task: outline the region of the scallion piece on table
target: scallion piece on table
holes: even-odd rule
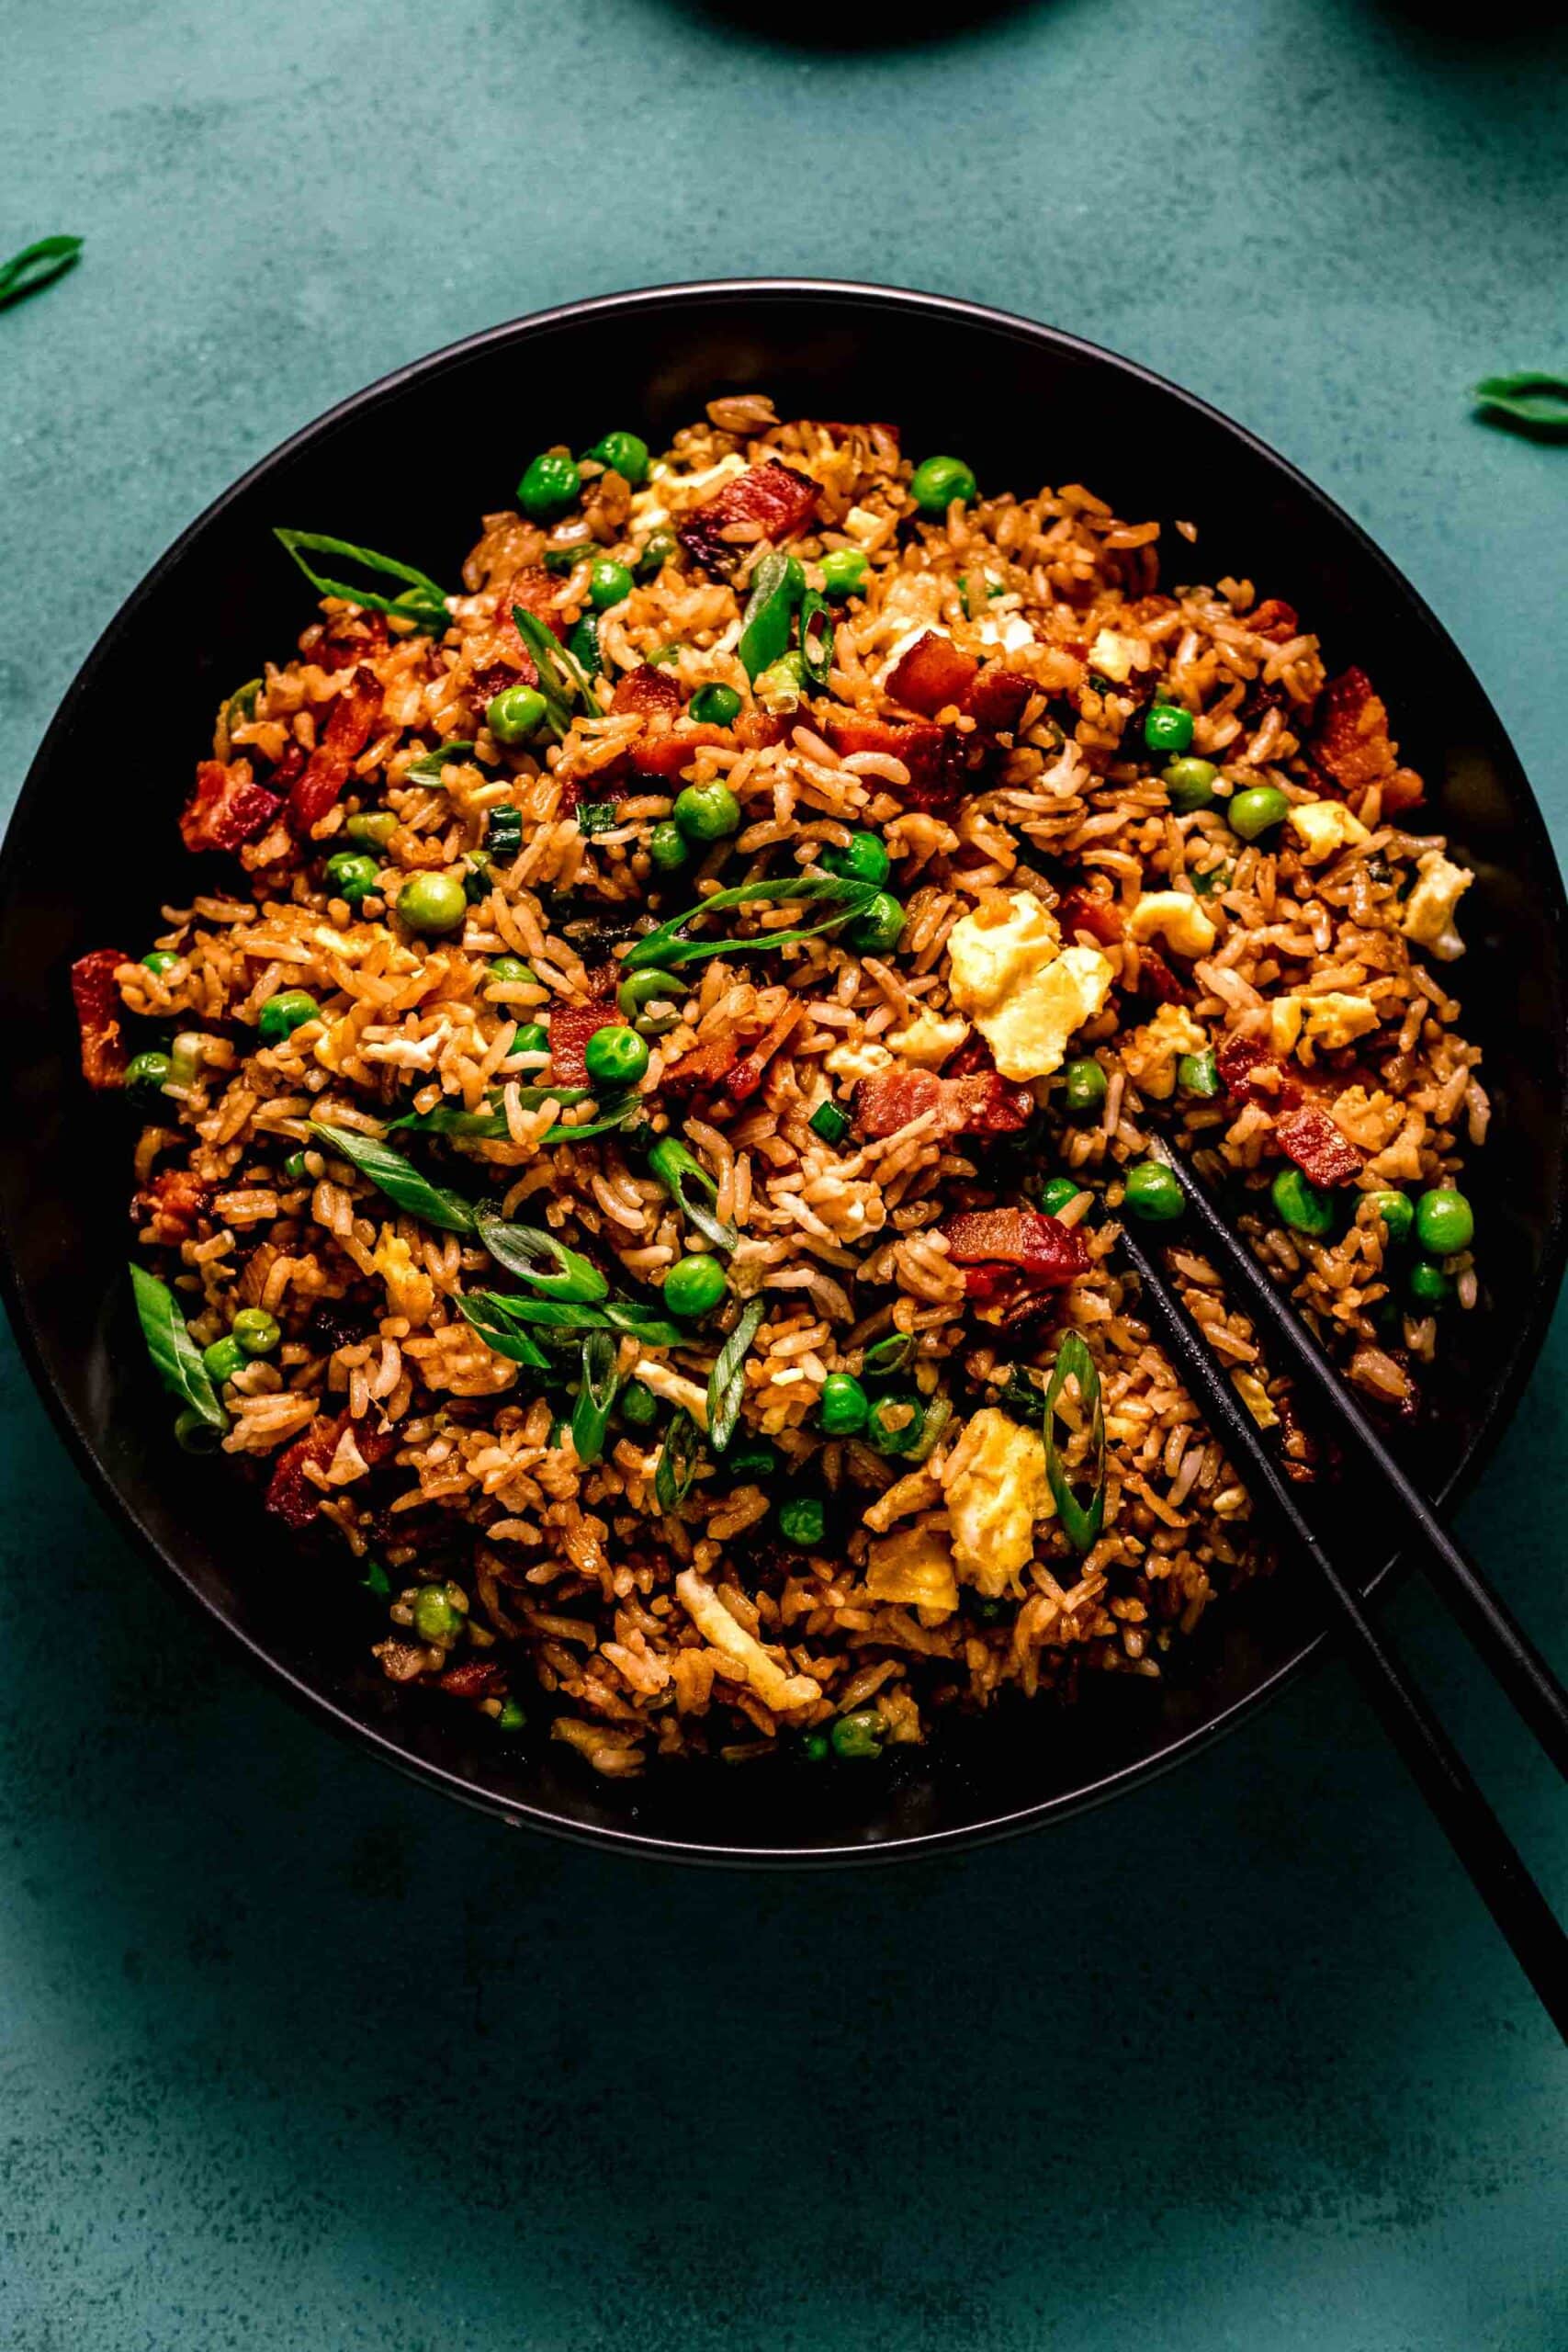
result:
[[[763,558],[754,572],[737,650],[749,677],[753,681],[783,655],[788,647],[794,613],[805,592],[805,573],[797,559],[776,551]]]
[[[699,1432],[691,1416],[682,1409],[675,1414],[668,1428],[655,1474],[655,1494],[661,1511],[672,1512],[689,1493],[698,1464],[700,1452]]]
[[[747,1303],[732,1333],[726,1340],[710,1374],[707,1392],[708,1443],[715,1454],[724,1453],[738,1423],[745,1392],[744,1364],[766,1310],[766,1301],[759,1296]]]
[[[597,1330],[584,1338],[581,1353],[581,1384],[571,1418],[571,1439],[580,1462],[585,1465],[596,1462],[602,1453],[611,1412],[620,1383],[616,1370],[617,1346],[608,1331]]]
[[[1105,1507],[1105,1428],[1099,1374],[1085,1340],[1075,1331],[1064,1335],[1044,1398],[1043,1438],[1047,1477],[1064,1531],[1077,1552],[1088,1553],[1100,1536]],[[1059,1400],[1068,1377],[1076,1381],[1080,1406],[1090,1418],[1090,1468],[1088,1501],[1079,1501],[1062,1460],[1055,1430]]]
[[[1529,371],[1487,378],[1475,386],[1473,395],[1487,421],[1512,427],[1532,436],[1549,440],[1568,439],[1568,379]]]
[[[739,1237],[734,1224],[721,1221],[714,1212],[718,1188],[716,1181],[677,1136],[661,1136],[649,1154],[649,1167],[668,1191],[683,1217],[716,1249],[728,1253],[734,1251]]]
[[[344,1130],[313,1120],[309,1128],[313,1140],[356,1170],[409,1215],[441,1229],[462,1234],[474,1232],[477,1214],[471,1204],[455,1191],[431,1183],[408,1159],[382,1142],[355,1131]]]
[[[0,308],[42,289],[74,266],[80,256],[85,240],[78,236],[56,234],[36,241],[0,265]]]
[[[479,1212],[477,1222],[478,1238],[502,1266],[546,1297],[568,1303],[589,1304],[606,1298],[610,1291],[606,1276],[586,1258],[567,1247],[546,1229],[504,1221]]]
[[[230,1419],[203,1362],[202,1352],[190,1335],[177,1300],[170,1287],[141,1266],[132,1263],[130,1268],[139,1320],[152,1363],[164,1386],[208,1427],[218,1431],[227,1430]]]
[[[863,911],[877,895],[876,886],[854,878],[821,874],[806,874],[751,882],[715,893],[636,942],[622,962],[625,971],[649,967],[671,969],[721,955],[766,951],[808,939],[833,929]],[[755,937],[691,940],[685,934],[690,924],[731,908],[774,902],[826,903],[834,910],[818,922],[757,933]]]
[[[367,609],[411,620],[425,632],[442,632],[449,625],[446,591],[430,577],[415,568],[357,545],[325,535],[279,528],[274,534],[320,594],[339,597]],[[306,559],[308,555],[325,556],[359,565],[375,577],[407,583],[396,596],[320,573]]]

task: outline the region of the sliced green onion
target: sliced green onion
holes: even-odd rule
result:
[[[903,1453],[901,1459],[915,1464],[924,1462],[932,1452],[953,1417],[953,1408],[950,1399],[942,1393],[927,1401],[923,1420],[918,1436]]]
[[[739,1421],[745,1391],[744,1363],[766,1311],[766,1301],[759,1295],[744,1307],[734,1331],[727,1339],[710,1374],[707,1394],[708,1443],[715,1454],[724,1453]]]
[[[690,1415],[683,1410],[676,1412],[668,1428],[655,1474],[655,1495],[662,1512],[672,1512],[685,1498],[694,1479],[700,1453],[699,1431]]]
[[[581,1355],[581,1384],[570,1421],[573,1444],[580,1462],[585,1465],[596,1462],[602,1453],[610,1416],[619,1385],[616,1341],[606,1330],[592,1331],[583,1340]]]
[[[917,1343],[914,1333],[897,1332],[874,1343],[865,1351],[863,1361],[863,1373],[874,1378],[890,1377],[905,1370],[912,1360]]]
[[[476,1222],[479,1241],[498,1262],[545,1296],[570,1303],[592,1303],[608,1296],[609,1283],[604,1273],[584,1256],[569,1249],[546,1229],[504,1222],[480,1212]]]
[[[202,1352],[190,1335],[175,1295],[168,1285],[134,1262],[130,1269],[139,1319],[150,1359],[164,1385],[208,1429],[220,1432],[229,1429],[229,1419],[204,1363]]]
[[[413,620],[425,632],[444,632],[449,621],[445,591],[424,572],[362,547],[325,535],[276,528],[275,535],[320,595],[342,598],[363,608]],[[402,593],[394,597],[318,573],[306,560],[306,552],[337,558],[361,565],[374,575],[408,583]]]
[[[1528,371],[1488,378],[1475,386],[1473,394],[1488,421],[1507,424],[1539,437],[1550,439],[1568,438],[1568,379]]]
[[[264,683],[259,677],[246,682],[228,697],[223,707],[221,717],[223,732],[231,738],[238,726],[249,723],[254,718]]]
[[[642,1109],[641,1096],[634,1091],[623,1100],[606,1107],[604,1114],[597,1120],[578,1125],[563,1123],[555,1124],[546,1130],[539,1141],[546,1146],[582,1142],[626,1126]]]
[[[716,1203],[718,1187],[716,1181],[676,1136],[661,1136],[649,1155],[650,1168],[671,1196],[682,1216],[716,1249],[728,1253],[734,1250],[739,1238],[735,1225],[719,1220],[709,1204]]]
[[[0,266],[0,308],[41,289],[73,267],[80,257],[84,241],[80,236],[55,234],[39,240],[21,250]]]
[[[441,1104],[428,1113],[405,1114],[389,1123],[389,1129],[483,1139],[505,1139],[511,1131],[504,1109],[494,1105],[483,1111],[471,1111]],[[584,1087],[554,1087],[536,1085],[518,1089],[519,1105],[525,1111],[536,1110],[548,1101],[567,1109],[590,1098],[592,1090]]]
[[[432,1184],[408,1159],[385,1144],[355,1131],[344,1130],[312,1120],[308,1129],[313,1140],[355,1168],[402,1209],[422,1221],[444,1230],[465,1234],[474,1231],[477,1216],[471,1204],[455,1191]]]
[[[495,1293],[456,1294],[455,1303],[465,1320],[479,1332],[491,1350],[508,1360],[538,1371],[549,1371],[550,1360],[513,1314],[513,1302]]]
[[[581,803],[574,813],[580,831],[585,837],[591,837],[614,828],[617,820],[617,804],[613,801]]]
[[[414,778],[439,783],[445,766],[450,763],[467,763],[476,758],[476,746],[472,741],[451,741],[445,742],[410,763],[404,772],[405,778]]]
[[[827,597],[814,591],[807,591],[801,604],[799,628],[799,649],[807,680],[819,689],[827,689],[834,651],[834,621]]]
[[[864,910],[877,894],[876,887],[864,881],[825,874],[808,874],[752,882],[716,892],[636,942],[623,961],[624,970],[652,966],[672,969],[719,955],[764,951],[802,941],[836,928]],[[761,933],[754,937],[691,941],[686,936],[687,926],[711,914],[733,907],[774,901],[827,902],[835,910],[818,923]]]
[[[1044,1398],[1043,1436],[1047,1477],[1062,1526],[1075,1550],[1088,1554],[1100,1536],[1105,1507],[1105,1428],[1099,1374],[1086,1342],[1076,1331],[1064,1335]],[[1058,1402],[1067,1378],[1076,1379],[1081,1404],[1090,1416],[1091,1462],[1090,1489],[1087,1502],[1080,1501],[1067,1476],[1058,1447],[1055,1426]]]
[[[583,1304],[497,1293],[469,1292],[467,1298],[483,1308],[488,1322],[509,1330],[526,1330],[570,1338],[594,1329],[628,1334],[649,1348],[672,1347],[689,1340],[690,1334],[660,1314],[658,1307],[638,1302],[611,1299],[600,1304]]]
[[[513,620],[532,657],[538,674],[538,691],[546,701],[547,722],[554,733],[562,737],[569,729],[578,704],[590,718],[603,717],[603,711],[586,674],[577,659],[534,614],[516,605],[513,608]]]
[[[797,558],[775,551],[763,558],[752,576],[751,587],[737,650],[749,678],[754,680],[788,649],[792,616],[805,591],[805,575]]]

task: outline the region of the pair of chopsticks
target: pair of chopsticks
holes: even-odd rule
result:
[[[1447,1733],[1311,1524],[1280,1464],[1159,1264],[1160,1243],[1122,1218],[1122,1249],[1140,1279],[1147,1317],[1215,1435],[1320,1578],[1332,1605],[1348,1656],[1387,1732],[1561,2035],[1568,2042],[1568,1939]],[[1448,1532],[1365,1415],[1311,1331],[1247,1246],[1229,1227],[1179,1152],[1162,1140],[1150,1147],[1183,1187],[1187,1215],[1168,1238],[1197,1240],[1237,1305],[1252,1320],[1274,1369],[1291,1372],[1344,1451],[1379,1487],[1426,1572],[1549,1757],[1568,1776],[1568,1693],[1482,1574]]]

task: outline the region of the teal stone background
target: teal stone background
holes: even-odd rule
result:
[[[1565,2058],[1339,1667],[1330,1664],[1178,1777],[1045,1836],[936,1864],[814,1880],[684,1874],[507,1835],[397,1781],[296,1717],[149,1578],[80,1487],[13,1356],[0,1367],[0,2341],[17,2351],[814,2352],[848,2344],[923,2352],[1562,2352]],[[1284,450],[1357,514],[1438,607],[1495,695],[1562,842],[1568,457],[1471,423],[1465,387],[1494,368],[1568,367],[1568,121],[1562,30],[1490,5],[1460,30],[1377,0],[1059,0],[873,24],[848,9],[497,0],[7,0],[0,51],[0,247],[67,228],[89,240],[79,272],[0,320],[0,779],[12,794],[61,691],[119,601],[172,536],[242,469],[329,403],[427,348],[538,305],[663,278],[781,269],[885,278],[993,300],[1106,342],[1194,387]],[[1462,1528],[1557,1662],[1568,1666],[1562,1528],[1568,1334],[1563,1320]],[[1419,1587],[1391,1615],[1560,1906],[1568,1897],[1562,1796]],[[89,787],[168,790],[131,714]],[[90,799],[62,814],[61,856],[89,854]],[[1041,418],[1041,474],[1072,471]]]

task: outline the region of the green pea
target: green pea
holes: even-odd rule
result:
[[[537,976],[526,963],[514,956],[502,955],[491,959],[489,967],[489,978],[509,985],[523,985],[540,986]]]
[[[243,1368],[247,1359],[244,1351],[232,1336],[226,1336],[208,1346],[203,1351],[202,1360],[204,1367],[214,1385],[220,1386]]]
[[[586,457],[615,471],[633,488],[639,486],[646,478],[649,464],[649,451],[645,440],[632,432],[616,430],[607,433],[585,453]]]
[[[258,1357],[270,1353],[279,1343],[282,1335],[280,1324],[270,1313],[261,1308],[246,1307],[238,1311],[232,1320],[231,1335],[247,1357]]]
[[[401,888],[397,900],[397,913],[409,931],[434,937],[453,931],[465,922],[468,902],[462,881],[453,875],[439,873],[422,873],[412,876]]]
[[[497,741],[507,747],[522,745],[535,737],[547,715],[544,697],[534,689],[521,684],[504,689],[492,697],[486,708],[485,722]]]
[[[1386,1228],[1390,1246],[1398,1247],[1408,1240],[1415,1227],[1415,1210],[1408,1197],[1401,1192],[1385,1190],[1371,1193],[1366,1196],[1375,1213]]]
[[[897,946],[905,926],[905,910],[897,899],[886,891],[880,891],[846,928],[845,936],[849,944],[859,954],[885,955]]]
[[[586,1071],[591,1083],[620,1089],[638,1082],[649,1068],[649,1053],[647,1042],[631,1028],[616,1024],[603,1027],[589,1037],[583,1050]]]
[[[513,1036],[512,1049],[513,1053],[531,1054],[542,1054],[548,1051],[548,1029],[544,1023],[528,1023],[519,1025]]]
[[[1145,1160],[1129,1169],[1125,1181],[1124,1204],[1128,1212],[1144,1223],[1168,1223],[1180,1216],[1184,1204],[1179,1182],[1168,1168],[1156,1161]]]
[[[621,1393],[618,1402],[621,1418],[628,1428],[650,1429],[659,1419],[659,1400],[644,1383],[634,1379],[628,1382]]]
[[[1049,1180],[1042,1189],[1041,1204],[1046,1214],[1055,1216],[1084,1189],[1075,1179],[1063,1175]]]
[[[124,1091],[134,1101],[146,1107],[153,1107],[172,1075],[171,1057],[162,1051],[149,1050],[135,1055],[127,1066],[123,1081]]]
[[[862,831],[852,833],[846,847],[829,847],[819,854],[818,862],[825,871],[843,877],[868,882],[879,888],[886,882],[891,870],[891,858],[881,836]]]
[[[1108,1080],[1103,1067],[1093,1057],[1080,1057],[1068,1062],[1064,1070],[1064,1096],[1066,1111],[1075,1115],[1085,1115],[1098,1112],[1105,1101],[1108,1090]]]
[[[820,1545],[825,1533],[826,1517],[823,1503],[818,1498],[795,1496],[785,1500],[779,1509],[777,1521],[780,1537],[796,1550],[809,1551]]]
[[[174,1434],[182,1450],[194,1454],[212,1453],[221,1442],[222,1430],[213,1426],[196,1408],[186,1408],[176,1416],[174,1425]]]
[[[421,1640],[432,1645],[446,1645],[456,1639],[462,1627],[462,1617],[444,1587],[433,1584],[422,1587],[416,1595],[412,1609],[413,1626]]]
[[[1194,730],[1194,716],[1180,706],[1156,702],[1146,711],[1144,726],[1145,746],[1156,752],[1181,754],[1190,751]]]
[[[870,1760],[881,1756],[884,1734],[881,1716],[875,1709],[866,1708],[839,1717],[832,1724],[829,1736],[834,1755],[843,1760]]]
[[[582,616],[573,628],[568,640],[568,650],[590,680],[598,674],[601,662],[598,625],[595,616],[592,613]]]
[[[832,1146],[841,1142],[850,1130],[851,1121],[842,1110],[831,1101],[824,1101],[810,1114],[807,1125],[819,1138]]]
[[[344,833],[350,840],[384,849],[400,821],[389,809],[355,813],[345,820]]]
[[[1270,1184],[1270,1197],[1277,1215],[1287,1226],[1309,1237],[1321,1238],[1331,1232],[1335,1223],[1335,1206],[1331,1194],[1311,1183],[1299,1169],[1292,1167],[1279,1170]]]
[[[808,1763],[817,1764],[829,1760],[833,1752],[829,1735],[819,1730],[814,1730],[804,1735],[801,1743],[802,1755]]]
[[[962,459],[948,456],[932,456],[916,466],[908,488],[918,511],[930,517],[943,517],[954,498],[967,504],[978,494],[975,473]]]
[[[653,968],[632,972],[621,982],[617,991],[617,1008],[647,1034],[659,1035],[674,1025],[687,991],[684,984],[674,976]],[[667,1011],[655,1016],[649,1008],[662,1004]]]
[[[533,458],[519,482],[517,492],[519,504],[531,520],[542,524],[551,522],[577,500],[581,489],[581,476],[576,464],[566,455],[547,451]]]
[[[764,709],[774,715],[783,715],[795,708],[805,695],[807,682],[804,656],[797,649],[784,653],[758,674],[753,683],[753,692]]]
[[[673,804],[673,820],[681,834],[692,842],[711,842],[727,837],[738,831],[741,820],[740,807],[734,794],[723,783],[716,782],[683,787]]]
[[[261,1007],[257,1023],[258,1035],[263,1044],[271,1045],[282,1042],[299,1027],[321,1017],[321,1009],[313,996],[302,989],[286,989],[273,996]]]
[[[634,576],[629,568],[612,559],[601,559],[591,566],[589,580],[589,598],[596,612],[606,611],[625,601],[634,587]]]
[[[821,1430],[828,1436],[838,1437],[856,1435],[866,1424],[870,1408],[866,1394],[859,1380],[846,1373],[832,1373],[825,1379],[821,1392],[819,1413]]]
[[[1469,1200],[1457,1190],[1447,1186],[1424,1192],[1415,1203],[1414,1221],[1416,1238],[1421,1248],[1433,1258],[1450,1257],[1469,1249],[1474,1238],[1474,1217]]]
[[[841,548],[829,551],[822,558],[823,593],[832,598],[847,596],[857,593],[864,583],[869,565],[868,555],[858,549]]]
[[[727,1284],[723,1270],[716,1257],[693,1254],[682,1258],[668,1271],[660,1294],[663,1305],[671,1314],[683,1320],[694,1320],[710,1313],[726,1295]]]
[[[725,1470],[733,1482],[739,1484],[763,1484],[776,1476],[780,1465],[778,1452],[768,1441],[756,1437],[737,1437],[723,1458]]]
[[[881,1397],[869,1409],[865,1429],[866,1441],[877,1451],[889,1457],[908,1453],[919,1442],[925,1424],[925,1408],[918,1397],[905,1394]]]
[[[1450,1277],[1438,1264],[1420,1259],[1409,1270],[1406,1284],[1409,1296],[1418,1306],[1438,1310],[1452,1300],[1455,1286]]]
[[[693,695],[688,708],[689,716],[697,722],[725,728],[732,727],[742,707],[742,697],[734,688],[721,684],[709,684],[701,687]]]
[[[1213,787],[1218,775],[1217,767],[1207,760],[1193,756],[1174,759],[1165,769],[1163,775],[1171,808],[1177,814],[1187,814],[1211,806],[1214,798]]]
[[[508,1697],[502,1703],[495,1720],[498,1731],[508,1734],[514,1733],[525,1727],[526,1718],[525,1710],[515,1698]]]
[[[655,577],[678,553],[678,543],[671,533],[660,531],[650,537],[634,561],[635,577],[641,582]]]
[[[177,964],[181,959],[175,951],[153,950],[141,959],[144,968],[159,977]]]
[[[1215,1098],[1221,1090],[1216,1057],[1212,1048],[1198,1053],[1179,1055],[1176,1066],[1177,1082],[1181,1091],[1197,1098],[1206,1100]]]
[[[1225,814],[1231,830],[1245,841],[1252,842],[1280,824],[1287,815],[1290,804],[1285,795],[1275,786],[1254,786],[1235,794],[1230,800]]]
[[[655,825],[650,834],[648,846],[649,859],[656,870],[665,873],[674,873],[688,864],[689,853],[685,838],[678,824],[667,819]]]
[[[379,870],[377,860],[364,854],[341,851],[329,858],[325,869],[325,878],[333,896],[342,899],[355,910],[377,888]]]

